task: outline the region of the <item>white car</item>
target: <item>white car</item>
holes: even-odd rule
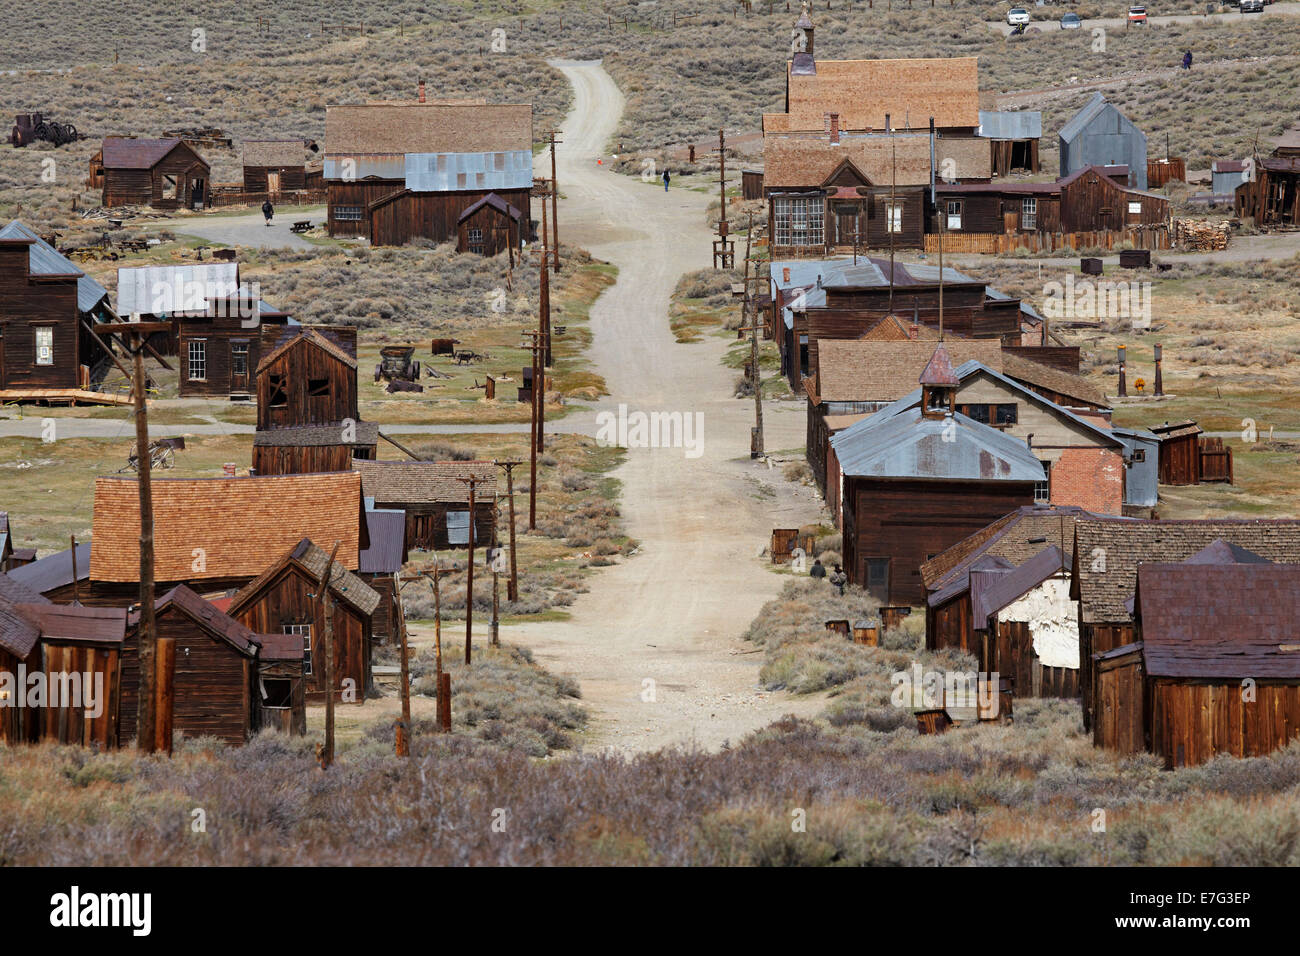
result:
[[[1023,8],[1012,8],[1007,15],[1007,23],[1012,26],[1021,26],[1028,25],[1030,21],[1030,17],[1028,11]]]

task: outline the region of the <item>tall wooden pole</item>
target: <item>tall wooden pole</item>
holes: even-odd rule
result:
[[[751,250],[753,217],[750,213],[747,225],[745,261],[745,294],[743,302],[744,324],[749,324],[751,336],[750,348],[755,402],[755,436],[751,444],[751,458],[761,457],[764,453],[763,412],[761,390],[762,379],[759,364],[758,324],[756,315],[753,314],[753,298],[750,291]]]
[[[318,584],[317,605],[322,624],[324,637],[325,677],[325,741],[321,756],[321,769],[327,769],[333,764],[335,745],[334,683],[334,658],[332,614],[332,602],[330,596],[330,582],[336,556],[341,542],[336,540]]]
[[[532,344],[523,346],[531,350],[533,386],[531,395],[532,403],[531,412],[530,459],[529,516],[529,531],[535,531],[536,524],[537,459],[541,444],[540,435],[543,426],[540,414],[541,409],[540,394],[540,355],[541,349],[540,330],[524,333],[532,338]]]
[[[886,224],[890,240],[890,269],[888,309],[891,316],[893,315],[893,301],[895,282],[895,239],[893,222],[896,208],[896,146],[889,115],[886,114],[886,128],[890,138],[892,167],[891,179],[890,205],[886,220]]]
[[[557,210],[558,196],[558,184],[556,166],[556,131],[552,130],[549,134],[551,169],[552,175],[551,179],[552,189],[551,196],[552,200],[551,207],[552,224],[551,235],[554,251],[554,271],[557,275],[561,268],[559,255],[560,243],[558,237],[558,214]]]
[[[427,570],[422,573],[431,580],[435,603],[435,658],[437,698],[437,724],[440,732],[449,732],[451,728],[450,693],[450,675],[443,672],[441,632],[441,612],[439,579],[441,570],[435,553],[434,565],[431,571]]]
[[[140,523],[140,619],[138,633],[138,662],[140,678],[137,708],[137,742],[139,749],[151,754],[156,748],[156,638],[154,560],[154,525],[152,508],[151,471],[147,418],[147,406],[143,354],[144,335],[131,336],[135,401],[135,417]]]
[[[465,665],[471,664],[472,654],[472,632],[474,585],[474,558],[477,533],[475,520],[476,484],[483,479],[476,476],[460,478],[461,482],[468,484],[469,490],[469,536],[467,570],[466,607]]]
[[[542,243],[543,247],[540,271],[539,316],[539,327],[542,331],[542,343],[543,347],[541,363],[544,367],[550,367],[552,363],[548,258],[550,254],[550,247],[548,238],[545,195],[543,196],[542,213],[542,224],[543,230]],[[543,386],[543,404],[544,402],[544,384]]]
[[[507,585],[507,599],[512,602],[518,601],[516,546],[515,505],[513,494],[513,468],[522,462],[512,460],[510,461],[497,461],[493,463],[506,469],[509,525],[510,574]]]
[[[76,556],[76,539],[74,535],[70,537],[71,549],[70,551],[72,566],[73,605],[80,604],[79,597],[79,589]]]
[[[401,718],[396,729],[395,738],[395,752],[397,757],[410,757],[410,731],[411,725],[408,629],[401,600],[401,575],[394,574],[394,585],[397,596],[397,606],[401,639]]]

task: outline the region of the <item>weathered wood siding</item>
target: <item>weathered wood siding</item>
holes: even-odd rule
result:
[[[7,388],[76,388],[79,384],[79,366],[82,362],[83,344],[88,335],[80,328],[76,277],[28,276],[31,245],[24,242],[0,242],[0,386]],[[36,365],[36,329],[45,327],[53,329],[53,362],[49,365]]]
[[[370,237],[369,207],[372,202],[404,189],[404,179],[365,179],[353,181],[326,180],[328,211],[328,230],[330,236],[357,236]],[[340,218],[339,208],[359,209],[359,219]]]
[[[404,502],[376,502],[376,509],[406,510],[406,535],[407,545],[410,549],[443,550],[453,547],[448,541],[447,524],[447,512],[452,511],[468,511],[468,501],[461,503],[442,503],[416,504]],[[495,509],[492,500],[483,501],[476,497],[475,506],[475,542],[477,547],[485,546],[494,540]]]
[[[1162,224],[1167,221],[1169,213],[1168,201],[1162,198],[1127,192],[1096,170],[1089,170],[1073,181],[1061,186],[1061,231],[1068,233],[1097,230],[1118,230],[1129,226]],[[1128,211],[1129,203],[1138,203],[1141,211],[1135,214]]]
[[[1080,672],[1079,676],[1080,694],[1083,704],[1083,719],[1085,729],[1091,729],[1093,713],[1096,707],[1094,693],[1096,683],[1097,663],[1092,657],[1134,642],[1134,629],[1131,623],[1097,624],[1083,623],[1081,608],[1079,630],[1080,652]]]
[[[371,241],[373,245],[402,245],[423,237],[437,243],[457,240],[457,219],[468,207],[491,192],[523,213],[526,221],[529,207],[529,190],[470,190],[438,193],[403,193],[388,201],[372,204],[369,209]],[[499,224],[508,221],[493,210],[488,210]],[[505,238],[497,251],[505,250]],[[485,212],[481,209],[474,218],[478,219]],[[506,230],[500,229],[503,238]]]
[[[180,142],[150,169],[123,169],[105,168],[102,202],[104,206],[143,205],[159,209],[191,208],[196,201],[206,202],[211,180],[209,165],[186,143]],[[177,186],[175,198],[164,198],[165,179],[169,176],[176,177]]]
[[[323,446],[302,446],[282,445],[270,446],[254,445],[252,457],[252,467],[255,474],[261,476],[301,474],[346,471],[351,470],[351,461],[355,457],[353,446],[342,444]],[[369,457],[374,458],[374,446],[369,446]]]
[[[1148,678],[1150,701],[1150,738],[1152,750],[1169,769],[1200,764],[1221,753],[1239,757],[1261,756],[1283,747],[1300,735],[1300,682],[1256,683],[1256,701],[1244,702],[1240,680],[1212,681]]]
[[[981,659],[981,669],[998,673],[1003,677],[1011,677],[1014,697],[1053,697],[1074,698],[1079,696],[1078,670],[1073,668],[1044,666],[1035,652],[1028,622],[1018,621],[999,621],[987,644],[988,659]]]
[[[1164,439],[1160,441],[1158,452],[1158,480],[1159,484],[1180,485],[1189,485],[1198,484],[1201,480],[1199,435],[1194,434]]]
[[[1095,663],[1095,697],[1093,705],[1095,716],[1092,723],[1094,745],[1126,754],[1140,753],[1146,750],[1145,723],[1145,688],[1141,654],[1135,651],[1120,658]]]
[[[41,726],[40,739],[47,742],[99,747],[105,749],[117,746],[117,708],[120,697],[120,649],[116,646],[97,647],[92,645],[44,641],[38,646],[43,660],[42,666],[49,691],[66,675],[79,674],[83,695],[79,706],[46,707],[28,713],[27,720],[38,714]],[[89,699],[84,688],[87,674],[92,682],[98,678],[103,683],[94,691],[103,695],[97,703],[98,716],[89,716],[84,705]]]
[[[257,429],[262,430],[279,427],[313,424],[328,424],[357,419],[357,389],[356,370],[305,339],[286,351],[257,374]],[[273,378],[282,376],[284,393],[282,402],[272,405]],[[264,354],[269,355],[270,350],[264,347]]]
[[[505,251],[513,245],[518,248],[521,233],[527,225],[513,220],[486,204],[458,225],[456,233],[458,252],[473,252],[488,256],[494,256]],[[481,242],[471,243],[470,230],[479,230]]]
[[[306,189],[305,164],[296,166],[243,166],[243,183],[245,192],[266,192],[268,188],[268,171],[278,171],[280,175],[280,193]]]

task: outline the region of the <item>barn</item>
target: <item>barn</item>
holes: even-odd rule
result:
[[[227,613],[254,632],[300,636],[303,650],[303,670],[308,704],[325,702],[324,623],[323,608],[315,597],[329,563],[329,553],[303,537],[233,597]],[[380,595],[347,567],[347,562],[335,560],[330,574],[331,616],[334,651],[334,692],[345,702],[363,703],[373,685],[371,651],[372,616],[381,603]]]
[[[1261,756],[1288,745],[1300,734],[1300,564],[1275,564],[1256,554],[1219,540],[1187,562],[1139,564],[1133,602],[1137,641],[1096,655],[1094,744],[1127,753],[1149,750],[1169,769],[1200,764],[1218,755]],[[1253,609],[1248,616],[1241,613],[1242,606]]]
[[[195,149],[179,138],[152,139],[128,137],[105,137],[99,159],[102,166],[103,183],[102,204],[106,207],[136,205],[164,209],[203,209],[208,202],[211,176],[209,164]]]
[[[111,366],[111,357],[92,335],[90,326],[110,318],[107,290],[64,257],[21,222],[13,220],[0,230],[0,396],[5,402],[58,397],[94,401],[97,395],[89,392],[91,385],[102,381]]]
[[[374,500],[376,508],[406,511],[406,548],[430,551],[467,547],[470,541],[469,484],[464,479],[475,478],[474,538],[476,545],[482,546],[495,541],[496,499],[496,466],[490,461],[371,461],[355,460],[351,467],[360,474],[364,497]]]
[[[1140,190],[1147,189],[1147,139],[1145,134],[1100,93],[1094,93],[1091,99],[1061,129],[1058,136],[1061,177],[1067,177],[1090,166],[1127,165],[1129,172],[1127,186]]]

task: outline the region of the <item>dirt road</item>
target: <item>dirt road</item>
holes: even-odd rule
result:
[[[165,228],[179,234],[190,235],[216,243],[231,246],[238,245],[264,249],[283,248],[306,250],[315,248],[313,244],[291,231],[293,221],[309,219],[318,225],[325,219],[326,206],[299,207],[287,205],[276,208],[271,225],[267,226],[261,212],[257,211],[247,215],[199,217],[195,216],[161,220],[150,224],[150,229]]]
[[[1081,20],[1080,31],[1088,34],[1093,28],[1099,27],[1109,30],[1141,30],[1151,26],[1213,22],[1233,23],[1242,21],[1263,23],[1268,17],[1300,15],[1300,3],[1291,2],[1267,6],[1264,14],[1243,14],[1238,11],[1228,11],[1205,14],[1148,15],[1147,25],[1137,24],[1128,26],[1126,17]],[[1052,9],[1028,6],[1031,18],[1030,28],[1043,32],[1057,31],[1061,29],[1059,17],[1070,11],[1066,8]],[[1014,28],[1004,22],[986,22],[987,26],[1008,36]]]
[[[595,722],[590,745],[630,753],[680,742],[715,748],[790,712],[812,713],[822,701],[759,692],[757,678],[762,656],[738,638],[762,605],[779,591],[780,581],[756,560],[772,529],[814,519],[819,510],[808,492],[792,498],[777,473],[747,458],[752,406],[728,397],[734,373],[719,365],[726,344],[718,340],[682,346],[674,341],[666,319],[670,295],[681,273],[710,264],[711,246],[704,215],[705,196],[612,174],[598,165],[625,104],[615,84],[599,64],[557,63],[575,88],[575,105],[564,126],[558,172],[563,196],[561,216],[563,238],[619,266],[619,279],[592,307],[593,360],[614,393],[597,410],[610,410],[625,402],[631,410],[703,414],[703,455],[689,459],[682,448],[632,449],[617,476],[623,483],[623,515],[629,533],[641,542],[640,553],[626,563],[603,570],[571,608],[571,621],[511,627],[505,638],[531,647],[546,666],[578,677]],[[788,449],[803,444],[803,413],[798,403],[784,403],[767,413],[768,449]],[[774,487],[776,497],[766,497],[762,484]]]

